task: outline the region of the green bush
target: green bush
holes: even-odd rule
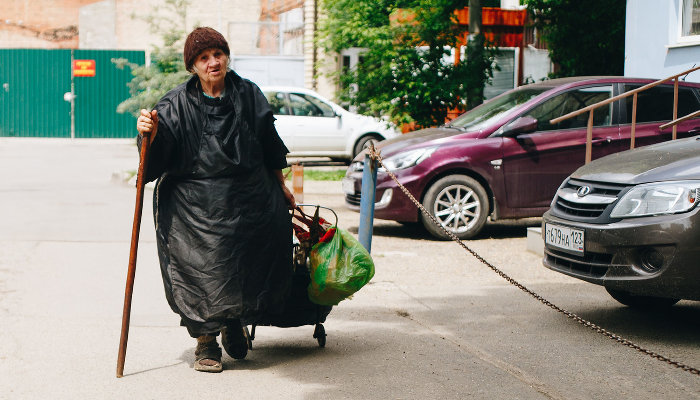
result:
[[[346,168],[332,169],[326,169],[322,170],[305,167],[304,170],[304,180],[317,181],[340,181],[344,177],[346,172]],[[283,174],[286,176],[288,180],[291,180],[291,173],[290,168],[283,169]]]

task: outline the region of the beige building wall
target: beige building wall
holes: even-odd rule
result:
[[[85,45],[94,49],[103,44],[109,48],[127,50],[144,50],[149,52],[154,45],[162,45],[161,31],[157,31],[159,20],[161,29],[166,27],[169,23],[178,25],[188,33],[197,26],[209,26],[222,33],[233,48],[237,38],[229,36],[229,23],[233,21],[243,21],[254,22],[258,20],[260,13],[260,1],[242,0],[202,0],[192,1],[188,7],[185,20],[177,15],[165,4],[164,0],[103,0],[94,5],[82,8],[80,13],[81,41],[83,36],[91,36],[93,40],[85,40]],[[114,29],[112,42],[106,35],[105,27],[109,28],[112,24]],[[111,25],[109,21],[114,21]]]
[[[104,0],[80,7],[78,23],[79,27],[79,49],[116,49],[117,47],[115,12],[115,0]]]

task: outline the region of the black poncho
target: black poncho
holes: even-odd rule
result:
[[[274,128],[272,110],[258,87],[229,70],[226,76],[226,90],[223,99],[206,98],[202,93],[197,75],[166,94],[155,107],[159,120],[158,132],[151,146],[146,181],[159,178],[154,195],[154,215],[159,256],[167,300],[174,312],[178,313],[192,337],[218,332],[227,320],[239,318],[250,324],[264,314],[279,312],[286,296],[292,271],[292,237],[291,220],[282,190],[272,171],[287,167],[285,156],[288,151]]]

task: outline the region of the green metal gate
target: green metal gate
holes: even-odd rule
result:
[[[0,49],[0,136],[9,137],[112,138],[127,138],[135,136],[135,118],[129,114],[117,114],[116,106],[130,96],[126,84],[132,77],[128,68],[120,70],[111,62],[111,58],[125,58],[134,63],[143,65],[145,58],[144,51],[80,50]],[[72,59],[94,61],[94,76],[72,76]],[[73,82],[74,105],[72,116],[70,98],[72,78]]]

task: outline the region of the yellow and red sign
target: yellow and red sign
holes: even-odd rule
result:
[[[94,77],[96,74],[96,64],[95,60],[79,60],[75,59],[77,60],[73,60],[73,75],[76,77]]]

